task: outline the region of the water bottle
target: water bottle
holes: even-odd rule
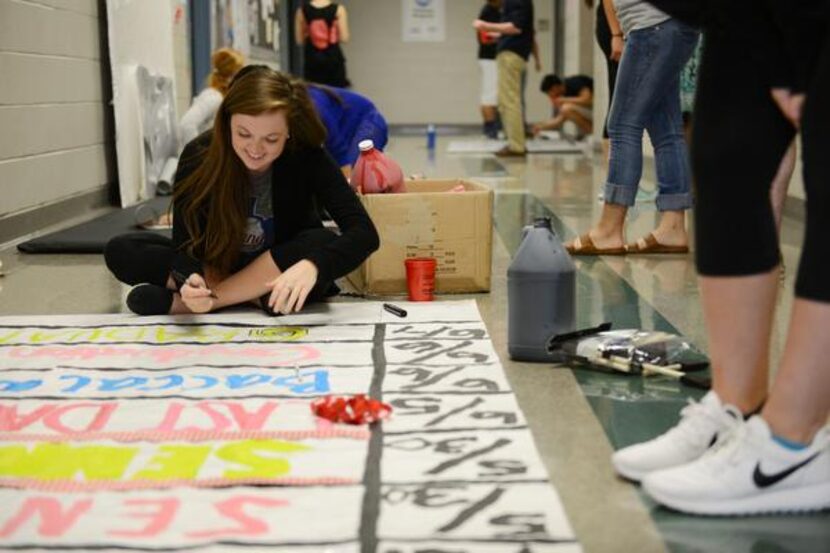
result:
[[[353,168],[350,184],[358,193],[366,194],[390,192],[405,192],[403,171],[396,162],[375,148],[372,140],[363,140],[358,144],[360,154]]]
[[[546,217],[535,219],[533,225],[523,228],[524,237],[508,269],[508,351],[511,359],[519,361],[558,362],[563,360],[559,355],[547,353],[547,342],[554,335],[575,331],[575,267],[571,258],[551,228],[551,220]]]
[[[436,129],[434,124],[429,124],[427,127],[427,149],[430,151],[434,151],[436,144]]]

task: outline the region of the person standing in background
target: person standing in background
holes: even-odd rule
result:
[[[200,134],[213,126],[215,116],[230,83],[238,71],[243,67],[245,62],[243,54],[230,48],[220,48],[211,55],[212,70],[208,78],[208,86],[199,93],[193,100],[190,107],[182,117],[179,124],[180,150]]]
[[[608,161],[610,149],[610,142],[608,132],[608,117],[612,103],[618,69],[624,46],[624,39],[622,30],[613,5],[613,0],[599,0],[597,8],[595,38],[606,59],[608,91],[608,109],[603,126],[603,139],[602,144],[604,159]],[[586,0],[586,3],[590,8],[593,4],[593,0]]]
[[[304,47],[304,75],[305,81],[343,88],[351,87],[346,74],[346,59],[339,44],[349,42],[349,30],[347,14],[345,7],[329,0],[309,0],[296,10],[295,21],[295,35],[297,44]]]
[[[496,61],[498,34],[485,31],[477,31],[478,51],[478,59],[481,77],[480,109],[483,120],[483,134],[489,138],[493,139],[497,138],[499,128],[498,111],[498,85]],[[478,20],[496,23],[501,21],[501,0],[487,0],[479,14]]]
[[[830,508],[830,371],[825,348],[830,331],[830,163],[827,156],[830,138],[830,3],[826,0],[714,0],[692,3],[679,0],[654,1],[660,8],[705,29],[693,120],[691,158],[696,188],[695,228],[696,260],[713,377],[711,390],[701,401],[682,409],[680,423],[658,438],[617,451],[611,461],[620,474],[643,483],[645,492],[662,505],[686,512],[707,515],[747,515],[808,512]],[[791,142],[800,130],[807,217],[786,341],[777,371],[770,371],[770,343],[776,308],[781,256],[770,186],[786,169]]]
[[[615,0],[614,6],[626,36],[626,44],[620,64],[608,125],[611,147],[601,216],[591,229],[564,246],[573,255],[673,254],[688,252],[688,237],[685,223],[687,210],[692,207],[691,180],[686,144],[683,137],[679,87],[680,73],[696,46],[699,35],[697,30],[659,10],[644,0]],[[634,204],[642,174],[643,158],[643,135],[647,131],[653,145],[658,192],[655,202],[660,215],[657,227],[646,236],[630,244],[625,242],[625,224],[628,211]]]
[[[496,152],[496,156],[505,157],[526,156],[526,151],[522,104],[522,76],[526,69],[528,59],[533,49],[534,42],[534,9],[532,0],[503,0],[501,23],[492,23],[478,19],[472,22],[477,31],[493,32],[501,34],[497,47],[498,99],[499,110],[508,142],[504,148]]]

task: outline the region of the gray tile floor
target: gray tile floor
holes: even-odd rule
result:
[[[423,174],[429,177],[469,177],[493,187],[496,195],[492,293],[474,296],[521,405],[528,418],[539,449],[586,552],[646,551],[779,552],[830,551],[830,519],[827,515],[726,519],[685,517],[654,506],[634,486],[615,478],[609,459],[612,449],[647,437],[671,425],[685,400],[700,393],[671,382],[601,375],[547,365],[510,362],[506,354],[506,270],[519,240],[521,226],[537,214],[553,213],[566,239],[586,229],[601,207],[597,199],[605,173],[599,156],[541,154],[502,162],[489,155],[449,155],[444,153],[450,137],[439,136],[436,154],[429,156],[422,137],[394,137],[387,152],[399,161],[407,174]],[[612,319],[618,328],[632,326],[677,331],[705,349],[706,343],[691,256],[631,257],[577,260],[579,275],[577,304],[579,320],[587,325]],[[110,277],[99,255],[20,255],[9,243],[0,250],[5,275],[0,280],[0,315],[124,312],[125,288]],[[772,354],[778,357],[789,309],[802,225],[797,221],[785,220],[782,241],[786,270]],[[629,240],[645,235],[653,226],[656,214],[649,196],[654,184],[648,167],[643,184],[645,191],[631,215]]]

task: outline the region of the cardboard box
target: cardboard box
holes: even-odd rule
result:
[[[433,257],[437,258],[436,293],[489,292],[491,275],[493,191],[483,185],[465,180],[453,179],[449,180],[413,180],[406,183],[407,193],[363,195],[361,199],[378,230],[381,242],[380,249],[373,254],[356,270],[348,276],[349,281],[359,290],[365,293],[406,293],[406,278],[404,260],[410,257]],[[465,187],[463,192],[450,192],[459,185]]]

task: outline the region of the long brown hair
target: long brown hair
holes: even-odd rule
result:
[[[225,274],[229,272],[237,259],[247,222],[249,173],[232,148],[230,119],[233,114],[257,115],[279,111],[285,114],[290,135],[281,156],[299,149],[321,147],[326,138],[326,130],[315,110],[305,85],[302,81],[264,66],[248,66],[239,72],[232,82],[215,118],[211,142],[199,166],[175,187],[174,202],[181,206],[181,213],[190,238],[183,246],[188,253]]]

